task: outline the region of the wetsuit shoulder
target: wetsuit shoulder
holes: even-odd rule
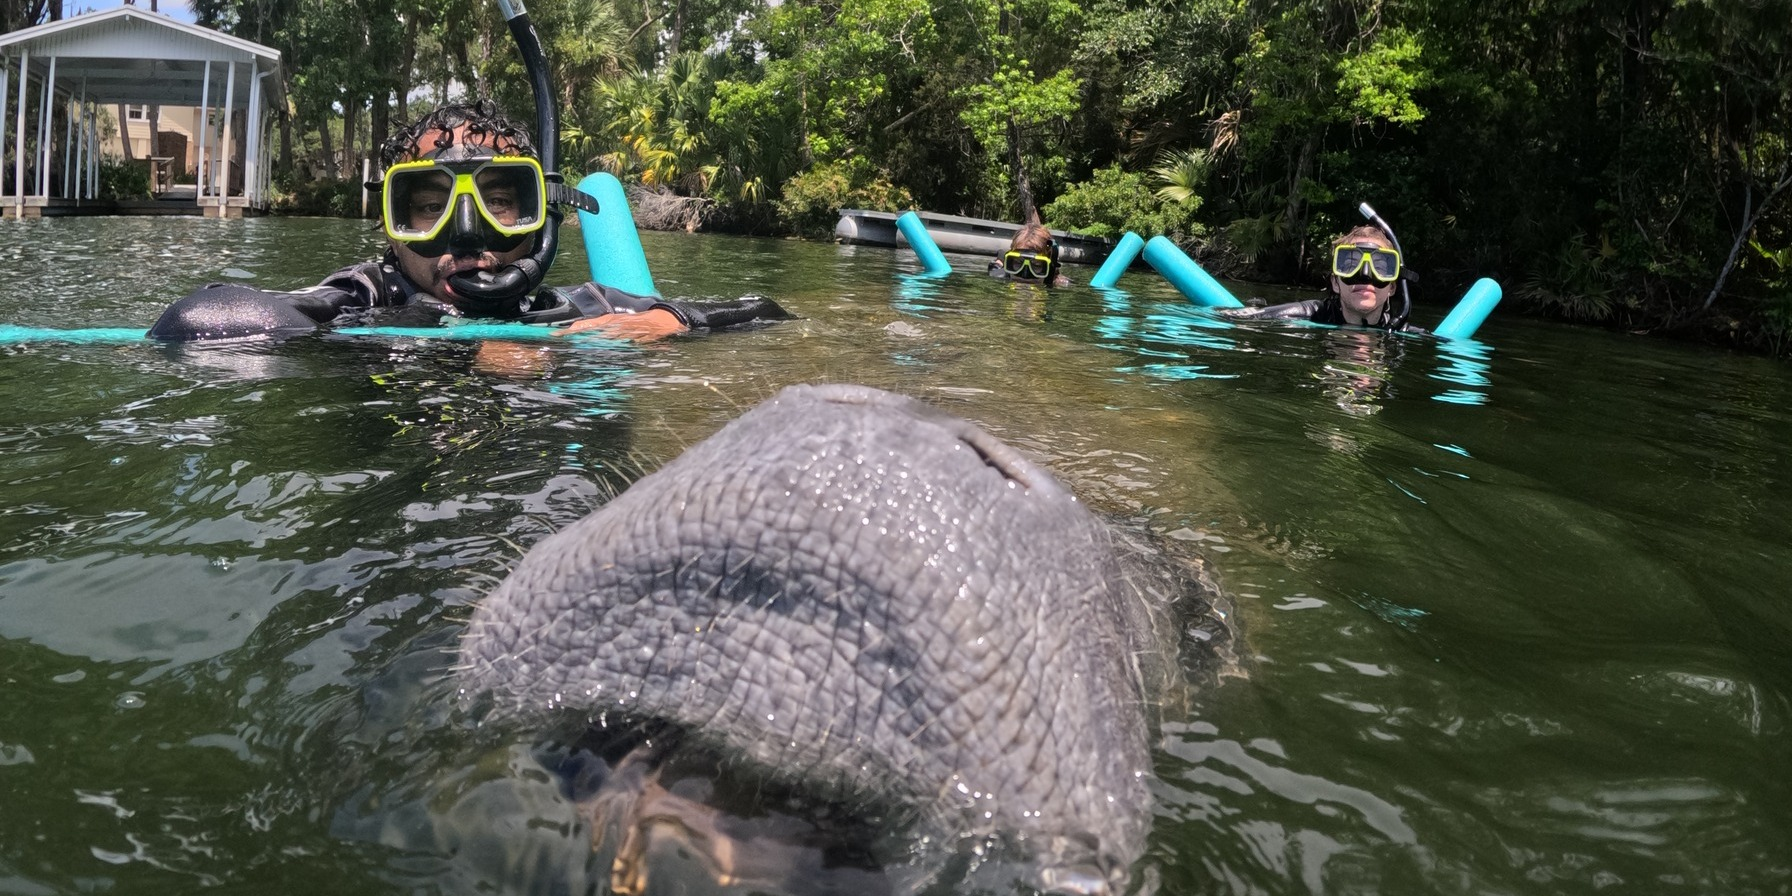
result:
[[[404,279],[388,266],[378,262],[364,262],[335,271],[318,285],[288,292],[270,292],[235,283],[210,283],[171,303],[145,335],[163,341],[196,341],[286,335],[311,331],[353,309],[404,302],[409,294],[397,281]]]

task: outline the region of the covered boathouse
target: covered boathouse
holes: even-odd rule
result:
[[[14,218],[75,214],[170,213],[232,218],[266,211],[268,203],[271,124],[281,101],[278,50],[129,5],[0,34],[0,212]],[[189,181],[161,192],[149,203],[100,200],[101,108],[119,109],[144,106],[191,107],[195,136],[181,159],[151,153],[152,173],[175,168],[168,180]]]

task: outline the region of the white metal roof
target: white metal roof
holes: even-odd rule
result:
[[[27,52],[34,79],[47,73],[49,57],[56,57],[56,82],[60,90],[84,91],[88,100],[105,103],[201,106],[207,61],[213,63],[209,104],[215,108],[224,105],[225,63],[254,63],[258,73],[276,71],[281,60],[278,50],[132,6],[123,7],[77,16],[0,35],[0,53],[8,57],[11,74],[16,78],[19,54]],[[250,92],[243,69],[239,68],[233,106],[247,109]],[[260,79],[265,97],[277,96],[279,77]]]

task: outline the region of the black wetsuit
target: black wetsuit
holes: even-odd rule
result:
[[[316,286],[288,292],[269,292],[238,284],[208,284],[171,304],[147,333],[149,338],[167,341],[193,341],[304,333],[330,323],[360,323],[393,326],[435,326],[445,317],[465,315],[461,311],[420,290],[399,269],[390,250],[382,260],[354,264],[332,273]],[[769,298],[751,296],[729,302],[695,303],[637,295],[591,282],[576,287],[546,288],[535,294],[479,316],[522,323],[560,323],[614,313],[635,313],[665,309],[691,329],[716,329],[750,322],[788,319],[790,315]]]
[[[1317,323],[1339,326],[1357,326],[1347,322],[1342,315],[1341,301],[1336,294],[1330,294],[1322,299],[1314,299],[1268,306],[1227,309],[1219,313],[1230,318],[1260,320],[1307,320]],[[1360,326],[1414,334],[1425,334],[1429,332],[1403,320],[1396,321],[1390,316],[1388,308],[1384,306],[1380,318],[1374,323]]]

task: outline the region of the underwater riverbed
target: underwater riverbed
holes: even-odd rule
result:
[[[470,605],[528,547],[788,383],[859,382],[919,397],[979,423],[1050,468],[1094,508],[1206,558],[1233,610],[1237,674],[1209,681],[1162,721],[1153,845],[1140,875],[1167,893],[1783,893],[1792,887],[1792,587],[1792,501],[1783,453],[1792,436],[1792,374],[1772,361],[1495,315],[1468,347],[1279,322],[1232,326],[1196,312],[1154,275],[1134,270],[1112,291],[1023,288],[981,276],[981,260],[957,255],[950,279],[919,280],[908,252],[783,241],[644,233],[660,290],[677,297],[773,296],[802,320],[633,348],[588,340],[527,343],[497,366],[470,340],[320,335],[273,345],[193,348],[0,336],[0,789],[0,893],[181,892],[209,887],[262,893],[583,892],[607,870],[584,866],[584,832],[552,824],[554,790],[517,750],[469,754],[467,732],[434,694]],[[372,226],[342,219],[0,221],[0,327],[145,329],[168,300],[210,280],[292,289],[378,249]],[[567,239],[553,283],[584,279],[579,240]],[[1415,322],[1435,325],[1449,301],[1421,295]]]

